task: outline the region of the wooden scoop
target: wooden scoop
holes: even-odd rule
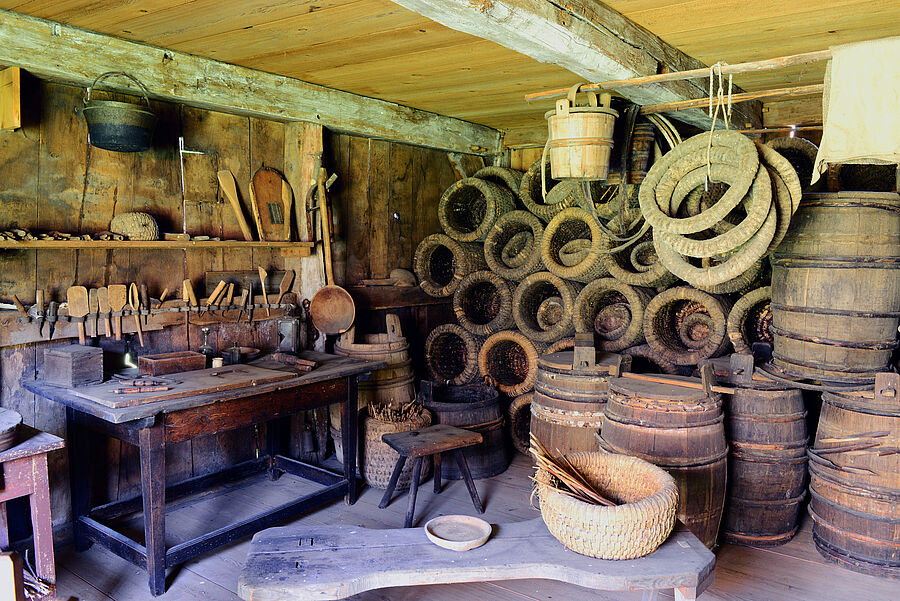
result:
[[[136,283],[131,283],[128,293],[129,303],[131,308],[134,313],[135,322],[140,344],[143,348],[144,344],[140,316],[139,311],[141,306],[138,287]]]
[[[268,305],[268,301],[265,282],[268,276],[267,272],[262,267],[258,267],[258,270],[261,283],[262,293],[264,304]],[[271,316],[270,310],[268,306],[266,306],[266,312],[267,316]]]
[[[241,204],[239,200],[235,179],[233,173],[229,170],[220,170],[217,174],[219,183],[225,195],[228,199],[231,205],[236,218],[246,241],[253,241],[254,239],[249,226],[244,216]]]
[[[275,304],[280,304],[284,295],[289,291],[294,279],[294,270],[286,270],[284,275],[279,286],[279,295],[277,299]]]
[[[98,333],[99,293],[98,289],[92,287],[88,292],[88,298],[89,312],[90,316],[93,321],[93,326],[92,336],[97,338]]]
[[[105,315],[105,320],[106,336],[109,337],[112,335],[112,328],[110,312],[109,291],[105,286],[98,289],[98,294],[99,312]]]
[[[109,305],[112,312],[121,312],[124,308],[127,302],[127,286],[123,284],[117,284],[108,286],[108,295]],[[122,315],[115,316],[115,336],[116,340],[121,340],[122,328]]]
[[[67,289],[67,296],[69,316],[75,318],[84,318],[89,312],[88,290],[83,286],[72,286]],[[85,324],[83,320],[77,322],[79,341],[80,345],[85,345],[86,341]]]

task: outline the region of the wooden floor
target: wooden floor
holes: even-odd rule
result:
[[[720,547],[714,583],[700,599],[704,601],[897,601],[900,597],[900,583],[855,573],[826,563],[813,547],[808,517],[792,542],[769,551],[728,545]],[[273,483],[261,476],[256,476],[171,506],[166,518],[171,545],[293,498],[309,489],[309,485],[287,475]],[[104,601],[135,601],[152,599],[144,572],[96,545],[81,554],[68,547],[57,550],[60,600]],[[502,582],[385,589],[354,596],[354,601],[534,601],[567,600],[627,601],[640,599],[640,593],[596,593],[579,587],[540,580],[523,580]],[[170,571],[168,592],[161,599],[166,601],[237,600],[236,584],[249,544],[249,537]],[[509,469],[498,477],[476,482],[486,508],[485,518],[493,523],[517,521],[536,517],[537,511],[530,506],[530,461],[518,454]],[[406,505],[405,493],[384,510],[377,509],[382,491],[367,488],[352,508],[339,501],[296,520],[314,524],[346,523],[375,528],[393,528],[402,526]],[[450,481],[440,495],[432,495],[430,485],[420,489],[415,525],[420,526],[431,517],[453,513],[473,514],[474,510],[463,483]],[[141,521],[139,516],[127,524],[132,535],[140,539]]]

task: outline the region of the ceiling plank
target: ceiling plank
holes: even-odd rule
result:
[[[542,62],[561,66],[591,82],[628,78],[658,73],[661,69],[678,70],[701,68],[703,64],[679,51],[656,36],[601,3],[587,0],[397,0],[392,1],[450,28],[489,40]],[[630,87],[617,90],[622,96],[640,105],[659,104],[693,99],[704,95],[705,89],[695,82],[681,81],[649,86]],[[758,127],[761,123],[759,102],[736,109],[735,121],[744,125]],[[691,110],[673,114],[675,118],[703,128],[709,127],[709,117],[702,110]]]
[[[440,149],[473,154],[495,154],[500,148],[500,132],[489,127],[396,104],[193,55],[135,42],[8,11],[0,11],[0,64],[19,66],[41,77],[88,85],[102,72],[121,70],[125,66],[139,77],[155,98],[208,109],[284,121],[302,121],[320,124],[331,129]],[[111,79],[109,86],[125,92],[135,91]]]

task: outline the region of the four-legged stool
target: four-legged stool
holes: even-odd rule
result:
[[[382,440],[400,454],[379,507],[383,509],[389,504],[407,458],[411,457],[415,459],[409,493],[409,501],[404,528],[412,527],[416,499],[423,458],[429,455],[433,457],[434,493],[441,493],[441,453],[453,451],[460,471],[463,476],[476,510],[482,514],[484,510],[476,489],[466,460],[461,450],[466,447],[482,443],[482,434],[451,426],[439,424],[417,430],[382,435]]]

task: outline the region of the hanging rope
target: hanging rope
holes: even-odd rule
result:
[[[709,103],[708,114],[711,119],[710,134],[715,131],[716,121],[721,109],[722,115],[726,131],[729,129],[732,110],[732,92],[733,86],[731,73],[728,77],[728,84],[727,103],[724,91],[723,81],[722,66],[728,64],[720,61],[711,66],[709,72],[709,86],[708,95]],[[706,175],[704,187],[708,192],[711,179],[711,161],[712,135],[710,135],[707,147],[706,168]],[[715,73],[718,73],[718,87],[714,90]],[[713,102],[715,97],[715,109]]]

